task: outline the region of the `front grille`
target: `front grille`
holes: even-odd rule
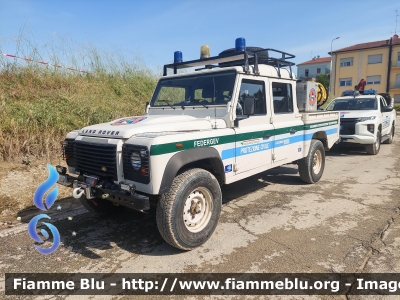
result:
[[[146,184],[150,182],[150,175],[149,156],[149,152],[147,148],[148,147],[128,144],[124,144],[122,148],[124,178],[130,180]],[[131,163],[131,154],[138,151],[139,155],[141,150],[146,150],[147,155],[141,156],[141,167],[137,172],[133,167]],[[142,170],[147,171],[142,173]]]
[[[340,134],[345,135],[354,135],[355,133],[355,126],[356,124],[359,120],[359,118],[341,118],[340,121]]]
[[[117,174],[116,153],[116,144],[99,144],[80,141],[74,141],[74,155],[76,162],[76,169],[82,173],[93,175],[97,175],[103,178],[108,178],[112,180],[118,180]]]
[[[76,163],[74,155],[73,144],[74,146],[74,139],[65,139],[63,143],[62,142],[62,147],[63,159],[65,159],[68,166],[73,167],[75,167]]]

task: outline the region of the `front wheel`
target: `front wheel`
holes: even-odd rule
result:
[[[379,153],[381,142],[381,134],[379,128],[377,131],[376,138],[375,142],[373,144],[367,145],[365,149],[367,153],[371,155],[375,155]]]
[[[315,183],[319,181],[322,176],[324,170],[325,162],[325,151],[322,142],[318,140],[312,139],[311,142],[309,151],[308,155],[300,160],[298,164],[300,177],[304,182],[309,183]]]
[[[205,170],[196,168],[188,170],[180,174],[175,178],[171,187],[170,191],[162,195],[157,206],[156,220],[159,231],[164,240],[171,245],[179,249],[186,250],[191,250],[203,244],[210,238],[216,227],[220,216],[222,203],[222,193],[217,179],[209,172]]]

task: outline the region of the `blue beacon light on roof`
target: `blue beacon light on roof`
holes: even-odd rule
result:
[[[235,52],[241,52],[246,50],[246,46],[245,39],[241,37],[242,38],[237,38],[235,42]]]
[[[174,54],[174,63],[181,63],[183,60],[182,56],[182,52],[180,51],[175,51]]]

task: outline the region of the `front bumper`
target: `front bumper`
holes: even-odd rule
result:
[[[129,190],[121,189],[121,185],[117,185],[113,184],[111,187],[107,188],[92,180],[88,180],[82,181],[80,178],[72,176],[63,172],[59,172],[57,167],[63,167],[57,166],[56,168],[59,174],[58,184],[73,188],[73,196],[76,198],[85,197],[88,199],[98,198],[107,200],[119,205],[140,211],[142,211],[150,209],[150,204],[149,197],[141,194],[136,193],[134,189]],[[88,176],[85,178],[93,178]]]

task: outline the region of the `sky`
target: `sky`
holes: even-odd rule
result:
[[[173,51],[182,51],[184,60],[198,59],[200,55],[200,46],[206,44],[210,46],[212,56],[217,55],[225,49],[234,47],[236,38],[245,37],[247,46],[279,49],[297,56],[292,61],[297,64],[309,60],[314,56],[327,57],[332,45],[333,50],[360,43],[388,39],[396,32],[400,33],[400,16],[397,17],[399,23],[396,30],[396,9],[400,10],[400,2],[393,0],[333,0],[329,1],[297,0],[212,0],[112,0],[0,0],[0,52],[10,54],[29,53],[28,48],[34,46],[44,60],[51,60],[49,49],[61,58],[68,52],[78,53],[87,51],[89,45],[105,53],[110,58],[138,59],[149,68],[161,72],[162,65],[173,62]]]

